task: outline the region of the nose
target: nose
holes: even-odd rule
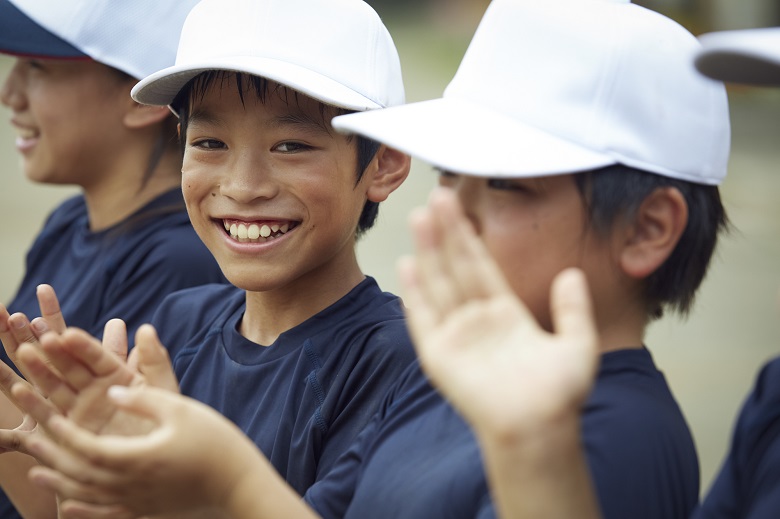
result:
[[[0,88],[0,103],[14,111],[21,111],[25,105],[25,97],[23,94],[23,86],[24,80],[21,68],[22,66],[19,60],[16,60],[8,75],[3,82]]]
[[[276,173],[270,165],[260,155],[253,150],[247,149],[237,154],[225,176],[220,180],[220,194],[242,204],[248,204],[255,201],[274,198],[279,193],[279,184]]]

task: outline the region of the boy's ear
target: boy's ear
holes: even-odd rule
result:
[[[411,157],[397,150],[381,145],[374,158],[366,169],[364,176],[370,175],[367,188],[367,198],[373,202],[381,202],[387,199],[390,194],[400,186],[407,177],[409,173],[411,165]]]
[[[633,222],[627,226],[627,232],[620,254],[620,264],[626,275],[639,279],[644,279],[653,273],[667,260],[674,250],[687,225],[688,217],[688,208],[684,197],[678,189],[671,187],[664,187],[655,190],[645,198],[637,211]]]
[[[126,127],[133,129],[137,129],[152,125],[162,121],[172,113],[169,110],[166,106],[153,106],[145,105],[132,101],[132,104],[125,113],[123,120]]]

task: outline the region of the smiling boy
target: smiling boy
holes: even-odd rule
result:
[[[205,0],[193,9],[183,27],[176,64],[143,79],[132,91],[139,103],[170,106],[180,117],[180,133],[184,151],[182,189],[192,224],[234,287],[206,287],[174,294],[160,307],[153,322],[170,354],[182,392],[214,407],[241,427],[297,491],[302,493],[333,463],[373,413],[387,388],[414,358],[398,297],[380,291],[374,280],[363,275],[354,252],[358,235],[373,226],[378,204],[401,184],[409,172],[410,158],[394,149],[334,132],[329,121],[336,115],[402,103],[404,96],[398,52],[380,19],[368,5],[358,0],[230,0]]]
[[[407,155],[369,140],[336,133],[329,122],[336,115],[400,104],[405,100],[400,65],[392,39],[376,13],[362,0],[203,0],[192,10],[184,24],[175,65],[150,75],[133,88],[133,97],[142,104],[169,106],[180,118],[180,137],[183,149],[182,190],[192,225],[233,286],[210,285],[173,294],[158,308],[153,323],[171,358],[182,392],[210,405],[235,422],[273,462],[294,489],[302,494],[338,457],[373,414],[387,389],[414,359],[399,297],[381,291],[373,279],[362,274],[355,252],[356,239],[373,225],[379,205],[407,178],[411,161]]]
[[[35,450],[49,468],[36,469],[32,476],[46,487],[69,494],[73,508],[109,502],[137,513],[197,506],[186,491],[190,483],[220,492],[203,500],[243,517],[438,518],[508,517],[532,501],[515,497],[542,487],[556,468],[541,462],[521,478],[497,478],[513,467],[517,452],[539,453],[531,435],[514,434],[515,419],[531,406],[553,423],[547,435],[581,439],[579,476],[591,476],[597,494],[586,503],[609,519],[686,519],[697,503],[699,487],[698,461],[690,431],[669,387],[644,344],[646,325],[666,311],[688,312],[726,220],[717,185],[725,177],[729,140],[728,107],[724,87],[696,75],[688,61],[698,46],[692,34],[668,18],[622,0],[492,0],[456,75],[440,99],[336,118],[333,126],[403,149],[440,169],[440,184],[428,207],[411,219],[418,253],[402,265],[402,282],[408,293],[408,318],[428,381],[414,364],[388,393],[374,418],[329,473],[306,492],[306,506],[283,485],[264,458],[204,407],[150,390],[114,392],[122,406],[155,419],[158,430],[141,438],[100,437],[75,431],[60,420],[56,436],[68,446],[73,438],[77,455],[53,444]],[[210,436],[189,425],[208,421],[213,434],[230,440],[232,463],[221,464],[205,451],[197,460],[188,453]],[[555,414],[556,397],[548,390],[560,378],[573,393],[586,387],[598,367],[596,385],[587,400],[563,395],[565,413]],[[595,326],[589,324],[585,278],[592,294]],[[164,481],[185,490],[176,495],[160,492]],[[584,507],[554,517],[579,517]]]

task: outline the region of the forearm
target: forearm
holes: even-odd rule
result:
[[[33,485],[28,479],[27,474],[30,468],[36,464],[35,460],[31,457],[23,454],[10,452],[0,455],[0,485],[24,519],[55,519],[57,515],[55,496],[52,492]]]
[[[477,433],[483,453],[486,470],[497,514],[504,519],[567,519],[573,517],[584,519],[600,519],[600,513],[580,440],[580,425],[578,416],[568,416],[554,423],[539,424],[528,430],[507,432],[481,431]]]
[[[0,486],[23,517],[35,519],[53,519],[57,515],[55,498],[53,493],[35,486],[29,481],[27,474],[29,469],[37,463],[31,456],[14,452],[6,452],[0,455]],[[5,395],[0,394],[0,427],[6,429],[12,429],[18,426],[22,420],[22,414]]]
[[[272,519],[282,517],[290,519],[314,519],[319,517],[281,477],[271,465],[261,454],[257,453],[245,475],[237,481],[231,492],[224,509],[232,519]]]

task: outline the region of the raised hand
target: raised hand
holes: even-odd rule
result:
[[[409,324],[422,366],[432,381],[461,412],[476,430],[487,428],[507,433],[572,410],[578,411],[591,386],[597,365],[597,339],[584,278],[580,271],[570,270],[560,273],[552,289],[552,312],[555,331],[550,333],[542,329],[505,280],[504,276],[477,236],[461,209],[454,194],[440,188],[432,194],[429,206],[414,213],[410,220],[417,250],[415,256],[401,260],[399,268]]]

